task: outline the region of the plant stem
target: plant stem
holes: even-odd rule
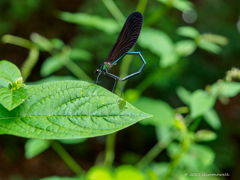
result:
[[[74,75],[80,79],[83,79],[87,81],[92,81],[92,80],[79,66],[74,62],[68,58],[67,63],[64,63],[64,64]]]
[[[110,134],[107,136],[106,147],[104,166],[108,168],[110,168],[111,167],[114,160],[115,155],[114,150],[116,137],[116,133],[111,133],[113,134]]]
[[[143,15],[145,10],[145,9],[148,2],[148,0],[139,0],[136,11],[138,11],[142,13]]]
[[[180,107],[175,109],[176,114],[177,113],[184,114],[189,113],[189,108],[186,106],[182,107]]]
[[[79,176],[82,176],[84,173],[83,169],[77,164],[77,163],[67,152],[61,145],[60,143],[56,141],[52,141],[52,144],[51,145],[53,149],[54,149],[64,162],[68,165],[71,170]]]
[[[38,61],[39,51],[38,47],[35,44],[28,40],[18,37],[10,35],[4,35],[2,38],[2,42],[4,43],[8,43],[12,44],[29,49],[30,51],[28,57],[24,63],[21,69],[21,73],[24,81],[26,81],[27,77],[30,75],[31,71],[37,62]]]
[[[102,0],[102,1],[107,8],[113,16],[118,22],[121,26],[124,22],[125,20],[125,19],[124,15],[122,13],[116,5],[112,0]]]
[[[171,131],[160,141],[158,141],[158,142],[144,157],[138,162],[136,166],[139,168],[143,168],[145,167],[156,158],[156,156],[162,152],[162,150],[164,150],[178,135],[179,134],[175,135],[172,135],[173,131]]]

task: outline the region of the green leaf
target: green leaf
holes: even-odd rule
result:
[[[203,90],[196,90],[196,91],[192,93],[190,101],[190,105],[191,115],[192,118],[195,118],[201,115],[202,115],[213,107],[215,102],[215,98],[214,97],[209,95],[208,93]]]
[[[7,84],[9,83],[13,83],[12,80],[11,75],[10,77],[7,73],[3,72],[0,72],[0,79],[5,80],[0,82],[3,82],[1,83],[0,83],[0,87],[4,87],[7,88]]]
[[[12,83],[16,83],[19,78],[21,77],[21,73],[17,66],[10,62],[5,60],[1,60],[0,63],[0,79],[1,77],[8,78],[5,80],[12,82]]]
[[[145,180],[145,179],[142,173],[135,167],[131,165],[120,165],[122,166],[118,166],[115,170],[115,180]]]
[[[145,28],[141,30],[141,35],[139,36],[138,43],[142,48],[146,48],[147,49],[158,56],[161,59],[160,64],[161,67],[167,67],[177,62],[178,61],[178,57],[177,56],[174,52],[174,46],[173,42],[169,36],[165,33],[162,31],[155,29],[149,28]]]
[[[140,111],[127,102],[126,105],[127,109],[120,110],[118,106],[119,97],[105,89],[96,85],[81,81],[63,81],[61,82],[55,82],[32,86],[26,86],[28,93],[28,98],[19,106],[10,112],[1,106],[0,107],[0,134],[10,134],[24,137],[33,138],[58,139],[83,138],[99,136],[109,134],[118,131],[131,125],[145,118],[151,117],[152,116]]]
[[[175,49],[176,53],[180,55],[181,56],[188,56],[193,53],[196,49],[197,47],[195,41],[191,40],[181,40],[183,41],[178,41],[175,45]]]
[[[74,80],[78,80],[78,79],[72,76],[58,76],[52,75],[54,76],[50,76],[46,78],[39,80],[40,81],[28,82],[25,84],[30,85],[35,85],[44,83],[49,82],[59,81]]]
[[[62,40],[57,38],[52,38],[54,39],[50,39],[50,43],[51,42],[53,47],[56,49],[61,50],[64,46],[65,45],[63,41]]]
[[[86,179],[87,180],[113,180],[113,177],[110,170],[107,168],[98,166],[94,166],[87,172]]]
[[[202,40],[198,43],[198,47],[207,51],[217,54],[221,52],[221,48],[220,46],[209,41],[203,40]]]
[[[90,61],[91,57],[91,54],[87,51],[83,49],[79,49],[75,48],[71,50],[70,55],[69,54],[70,59],[75,60],[86,61]]]
[[[93,27],[97,29],[101,30],[108,34],[113,34],[120,31],[120,27],[119,25],[114,19],[110,18],[103,18],[99,16],[95,15],[92,15],[84,13],[78,13],[60,12],[60,10],[57,14],[57,17],[63,20],[68,22],[73,23],[80,25],[88,26]]]
[[[195,39],[196,38],[200,36],[200,34],[197,29],[194,28],[189,26],[185,26],[177,28],[176,32],[178,32],[176,33],[182,36],[185,36],[186,37]]]
[[[213,128],[216,129],[216,130],[221,128],[221,123],[220,119],[218,115],[214,109],[210,109],[209,111],[205,112],[203,116],[205,121]]]
[[[189,105],[191,97],[191,92],[187,90],[183,87],[178,87],[176,91],[177,94],[181,100],[184,104]]]
[[[24,102],[28,95],[27,90],[26,91],[25,87],[21,87],[18,89],[12,90],[4,88],[0,88],[0,104],[1,104],[7,109],[10,111],[18,106]]]
[[[159,100],[155,100],[150,98],[142,97],[137,101],[132,104],[136,106],[136,107],[145,112],[149,113],[153,115],[154,116],[145,120],[141,121],[141,124],[148,125],[146,124],[150,124],[154,126],[163,126],[161,125],[168,126],[173,126],[174,124],[174,112],[170,105],[163,101]]]
[[[240,91],[240,83],[238,82],[218,82],[214,84],[211,87],[211,93],[212,95],[218,97],[216,96],[232,97],[236,96]]]
[[[213,132],[208,130],[201,130],[197,131],[195,135],[196,135],[196,140],[201,141],[211,141],[216,139],[217,137],[216,133]]]
[[[62,139],[58,141],[62,143],[65,144],[76,144],[81,143],[87,140],[87,138],[83,138],[79,139]]]
[[[31,139],[27,140],[27,141],[25,145],[25,157],[28,159],[30,159],[36,156],[42,152],[49,148],[50,145],[50,141],[49,140],[37,139]]]
[[[46,59],[42,65],[41,70],[41,72],[40,72],[43,77],[49,76],[50,75],[63,67],[63,63],[62,65],[61,60],[62,62],[64,57],[60,54],[54,56],[52,56]]]

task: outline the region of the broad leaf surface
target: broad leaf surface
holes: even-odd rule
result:
[[[4,88],[0,88],[0,104],[2,104],[5,108],[9,110],[9,111],[13,109],[22,103],[27,97],[28,96],[27,91],[24,86],[19,88],[20,89],[12,90]],[[0,113],[1,115],[1,110]]]
[[[196,90],[196,91],[192,93],[190,101],[190,105],[191,115],[192,118],[195,118],[201,115],[202,115],[213,107],[215,102],[215,98],[212,96],[211,96],[203,90]]]
[[[32,86],[27,86],[28,98],[20,105],[11,112],[7,111],[4,107],[0,106],[0,134],[10,134],[24,137],[33,138],[60,139],[81,138],[98,136],[112,133],[129,126],[145,118],[150,117],[150,115],[142,112],[131,105],[127,101],[126,105],[126,109],[119,109],[118,104],[119,97],[113,94],[107,90],[99,86],[85,82],[79,81],[61,81]]]

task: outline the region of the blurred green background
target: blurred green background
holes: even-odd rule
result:
[[[236,0],[227,1],[219,0],[212,1],[202,0],[187,1],[181,0],[114,0],[102,0],[98,1],[88,0],[0,0],[0,6],[1,14],[0,18],[2,43],[0,45],[0,59],[10,61],[20,67],[25,75],[26,84],[33,84],[51,81],[77,79],[89,81],[95,80],[94,70],[100,67],[105,60],[114,43],[123,24],[130,13],[137,10],[143,13],[144,23],[138,42],[134,47],[134,51],[140,51],[147,63],[141,74],[129,80],[124,86],[123,98],[141,110],[155,116],[118,132],[116,136],[114,168],[126,164],[131,164],[148,179],[168,179],[190,179],[194,177],[185,177],[183,173],[230,173],[225,177],[203,177],[207,179],[239,179],[240,159],[238,152],[240,152],[240,103],[238,76],[231,75],[235,70],[229,71],[234,67],[238,68],[240,64],[240,21],[239,17],[240,7],[240,1]],[[64,163],[53,148],[42,148],[37,156],[27,160],[25,144],[27,139],[6,135],[0,135],[0,179],[38,179],[50,176],[67,176],[72,177],[76,174]],[[83,142],[74,142],[69,145],[64,142],[60,142],[65,149],[86,172],[95,165],[101,164],[106,142],[106,136],[102,137],[90,138]],[[202,107],[195,106],[199,99],[190,98],[192,91],[196,95],[197,89],[200,95],[204,89],[211,94],[218,80],[225,79],[226,75],[231,76],[236,83],[233,88],[238,89],[232,93],[215,95],[217,99],[214,106],[193,115],[193,106],[198,110],[204,106],[205,100]],[[141,66],[141,60],[135,56],[128,56],[115,66],[110,72],[122,76],[138,71]],[[100,85],[110,90],[114,82],[111,78],[103,77]],[[119,85],[115,91],[118,95]],[[230,85],[228,92],[232,90]]]

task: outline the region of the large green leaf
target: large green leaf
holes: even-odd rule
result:
[[[78,13],[60,12],[60,10],[57,14],[58,18],[68,22],[86,26],[94,27],[95,28],[104,31],[105,33],[112,34],[117,32],[121,29],[119,25],[114,19],[108,18],[103,18],[99,16],[95,15],[92,15],[84,13]]]
[[[138,100],[139,101],[134,102],[134,105],[141,110],[145,110],[144,111],[153,115],[154,116],[145,120],[141,121],[142,124],[150,124],[154,126],[170,126],[170,127],[174,125],[174,112],[171,106],[165,102],[160,100],[156,100],[149,98],[143,97]]]
[[[19,105],[24,102],[28,95],[27,90],[26,91],[25,87],[21,87],[18,89],[13,90],[4,88],[0,88],[0,104],[10,111]]]
[[[0,134],[10,134],[24,137],[33,138],[60,139],[80,138],[104,135],[112,133],[129,126],[145,118],[150,117],[150,115],[142,112],[131,105],[127,102],[124,109],[119,109],[118,101],[122,99],[102,87],[82,81],[61,81],[26,87],[28,94],[28,98],[19,106],[10,112],[1,106],[0,107]]]
[[[203,90],[201,90],[199,89],[192,93],[190,101],[190,105],[191,115],[192,118],[196,118],[197,116],[202,115],[213,107],[215,102],[215,98],[214,97],[209,95],[208,93]]]

